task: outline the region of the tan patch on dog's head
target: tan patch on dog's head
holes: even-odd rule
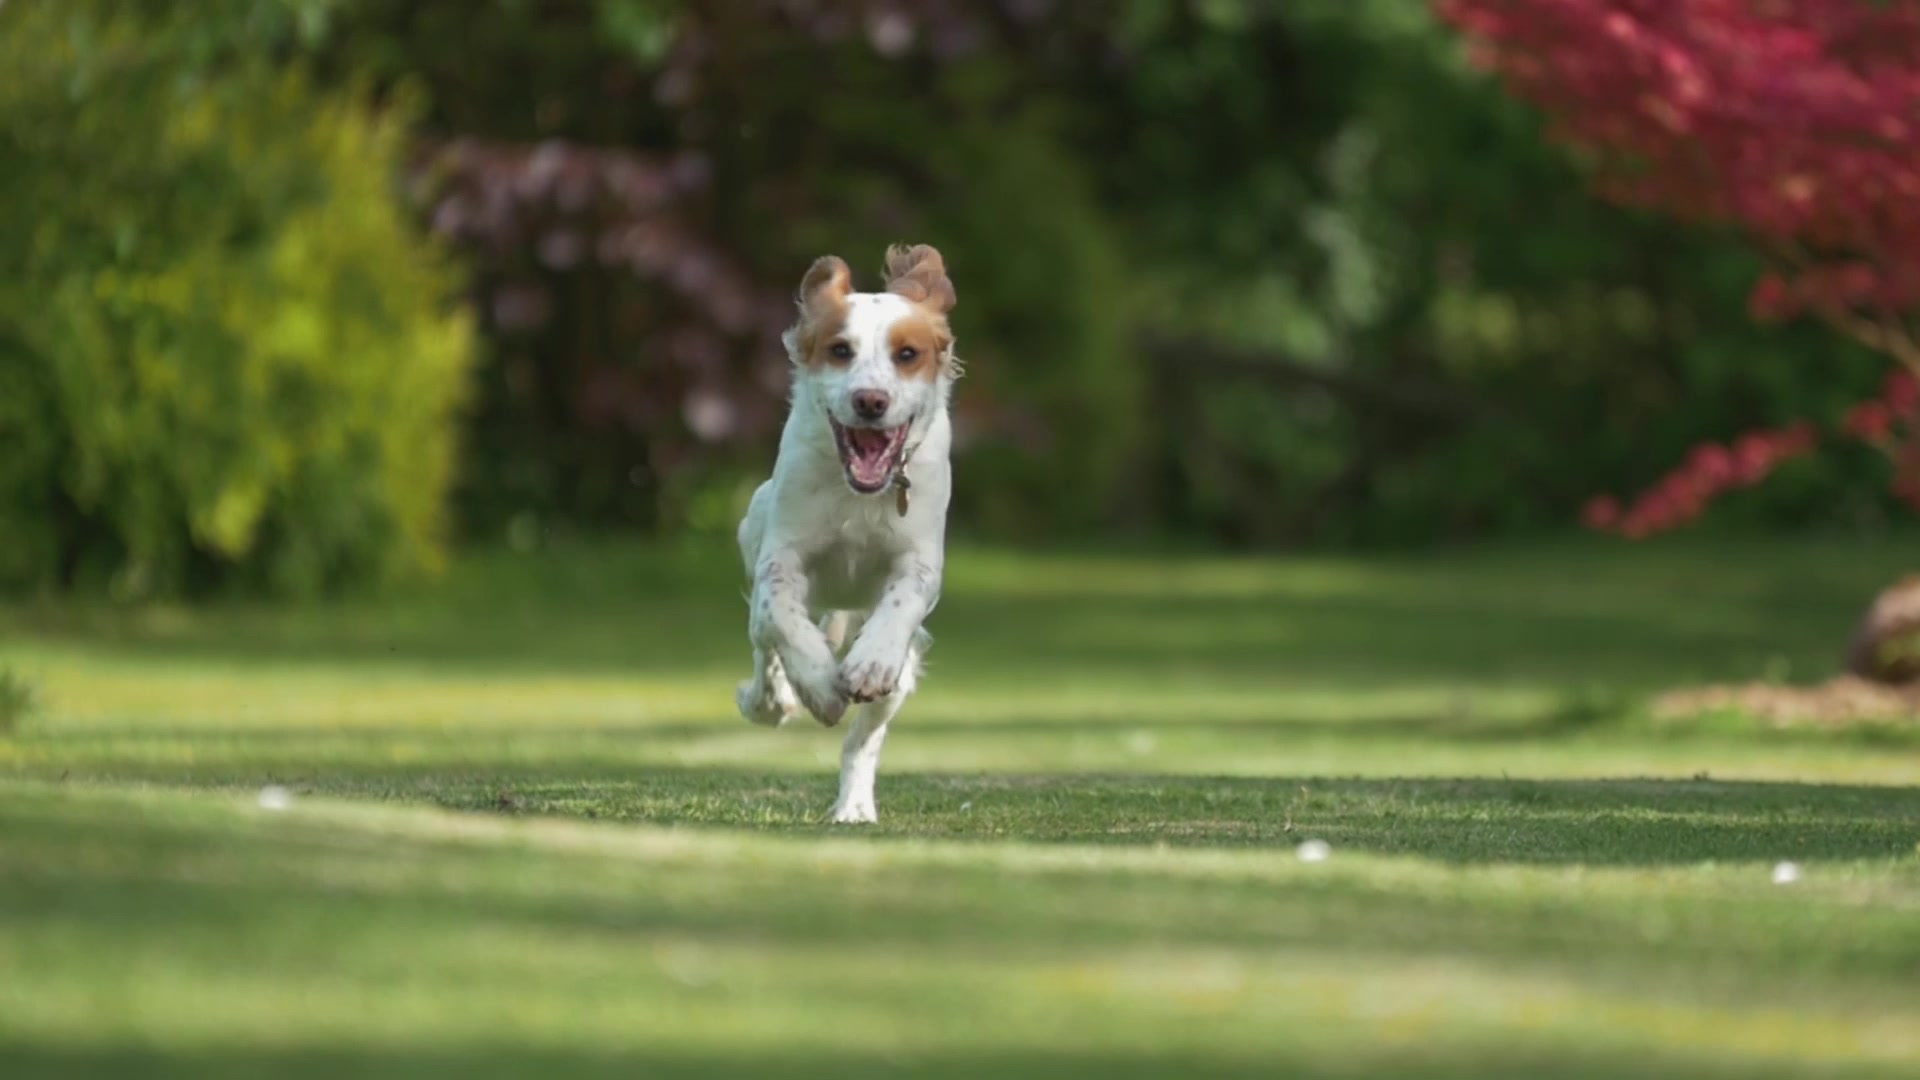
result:
[[[932,380],[940,374],[953,341],[946,315],[957,305],[957,295],[939,251],[930,245],[891,245],[885,257],[886,290],[914,304],[915,313],[893,324],[889,349],[899,371],[905,377]]]
[[[852,291],[851,273],[845,261],[836,256],[828,255],[817,259],[803,277],[796,297],[801,319],[786,337],[790,353],[796,361],[812,369],[830,365],[843,366],[849,358],[834,355],[835,346],[840,343],[848,311],[847,299]]]
[[[890,246],[885,259],[886,291],[908,303],[910,313],[894,321],[889,329],[888,356],[902,377],[934,381],[944,370],[958,375],[958,365],[951,355],[953,340],[946,316],[958,300],[939,251],[927,245]],[[800,318],[782,337],[794,361],[810,370],[845,366],[854,358],[846,335],[853,285],[847,263],[832,255],[819,257],[804,275],[797,296]]]
[[[901,377],[933,381],[938,375],[952,342],[945,318],[917,307],[912,313],[895,321],[889,329],[889,355]]]

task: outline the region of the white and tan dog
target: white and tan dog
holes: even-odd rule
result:
[[[843,747],[839,795],[830,815],[836,823],[877,821],[873,784],[888,725],[915,688],[930,638],[921,626],[939,599],[943,572],[945,520],[951,491],[949,398],[958,367],[947,316],[957,299],[938,251],[922,245],[887,251],[885,292],[855,292],[847,263],[834,255],[817,259],[799,285],[799,321],[782,336],[795,373],[791,401],[772,477],[757,489],[737,534],[752,583],[750,625],[754,670],[736,693],[741,714],[753,722],[778,726],[804,709],[830,727],[854,711]]]

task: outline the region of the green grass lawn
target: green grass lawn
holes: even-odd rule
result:
[[[1913,1076],[1920,1061],[1920,729],[1774,730],[1735,718],[1663,725],[1645,714],[1649,694],[1695,681],[1825,677],[1871,591],[1914,562],[1913,544],[1694,542],[1638,547],[1583,543],[1392,558],[1279,560],[955,554],[925,687],[897,723],[881,772],[877,829],[828,828],[838,736],[807,723],[769,733],[732,714],[732,684],[746,674],[744,607],[732,565],[670,553],[594,547],[473,559],[430,590],[298,609],[21,606],[0,610],[0,662],[37,684],[40,708],[0,743],[0,1078],[51,1076],[1148,1076]],[[260,807],[264,784],[292,789],[290,809]],[[1324,863],[1295,857],[1308,837],[1332,843]],[[1800,881],[1772,883],[1780,860],[1799,863]]]

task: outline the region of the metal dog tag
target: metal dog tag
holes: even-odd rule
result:
[[[902,469],[895,477],[896,507],[898,515],[903,517],[908,513],[910,499],[909,494],[911,483]]]

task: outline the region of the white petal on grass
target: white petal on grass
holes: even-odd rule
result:
[[[283,811],[289,808],[292,802],[292,795],[287,788],[277,785],[269,785],[261,789],[258,795],[258,804],[260,808],[271,811]]]
[[[1322,862],[1328,859],[1331,853],[1331,847],[1327,842],[1317,839],[1310,839],[1300,844],[1296,850],[1297,857],[1304,862],[1315,863]]]

